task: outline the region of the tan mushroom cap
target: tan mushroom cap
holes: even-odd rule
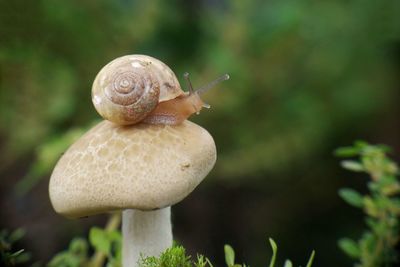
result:
[[[206,130],[195,124],[188,121],[176,126],[141,124],[122,127],[107,121],[103,121],[90,130],[70,147],[58,162],[51,176],[49,187],[50,200],[56,212],[68,217],[81,217],[114,210],[127,209],[151,210],[165,207],[175,204],[187,196],[205,178],[216,162],[216,148],[212,137]]]

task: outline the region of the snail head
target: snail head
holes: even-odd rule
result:
[[[193,106],[193,107],[196,111],[196,114],[200,114],[199,113],[202,108],[210,108],[210,105],[206,103],[201,99],[200,95],[201,95],[209,90],[219,83],[223,81],[227,80],[231,77],[227,74],[225,74],[221,76],[209,83],[195,90],[193,87],[189,77],[189,73],[185,71],[184,76],[185,80],[187,81],[190,101],[191,99]]]

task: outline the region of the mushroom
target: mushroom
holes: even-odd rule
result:
[[[122,210],[123,254],[123,267],[137,266],[141,253],[145,256],[157,256],[172,244],[172,234],[170,218],[170,206],[182,200],[199,184],[214,166],[216,159],[216,149],[213,139],[208,132],[199,126],[186,120],[191,115],[208,106],[199,96],[221,81],[229,79],[229,75],[225,74],[207,85],[196,90],[192,88],[188,72],[184,76],[190,91],[184,92],[181,88],[175,75],[169,67],[157,59],[143,55],[127,55],[114,60],[102,68],[96,77],[92,87],[92,101],[100,115],[107,120],[98,124],[71,146],[58,162],[50,179],[49,189],[50,199],[56,212],[71,218],[82,217],[109,211]]]
[[[133,126],[120,126],[107,121],[102,121],[91,129],[71,146],[59,160],[51,176],[49,186],[50,200],[56,212],[70,218],[76,218],[118,210],[122,210],[123,254],[123,267],[130,267],[137,266],[141,253],[145,256],[158,256],[164,250],[172,245],[172,233],[170,217],[170,206],[180,201],[190,194],[209,172],[215,164],[216,158],[216,148],[212,137],[207,131],[194,123],[187,120],[177,125],[154,125],[141,123]]]

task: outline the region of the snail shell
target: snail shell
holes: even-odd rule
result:
[[[129,55],[115,59],[101,69],[94,81],[92,89],[92,101],[99,114],[104,118],[120,125],[126,125],[138,123],[143,120],[156,109],[157,105],[162,102],[177,98],[184,94],[175,75],[167,65],[155,58],[144,55]]]

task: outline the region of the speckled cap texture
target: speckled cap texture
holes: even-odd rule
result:
[[[51,203],[57,212],[67,217],[82,217],[114,210],[130,209],[151,210],[170,206],[182,200],[203,180],[215,164],[216,158],[216,149],[212,136],[204,129],[188,120],[177,126],[161,125],[139,124],[132,126],[119,126],[107,121],[103,121],[94,127],[72,145],[59,160],[50,178],[49,191]]]

